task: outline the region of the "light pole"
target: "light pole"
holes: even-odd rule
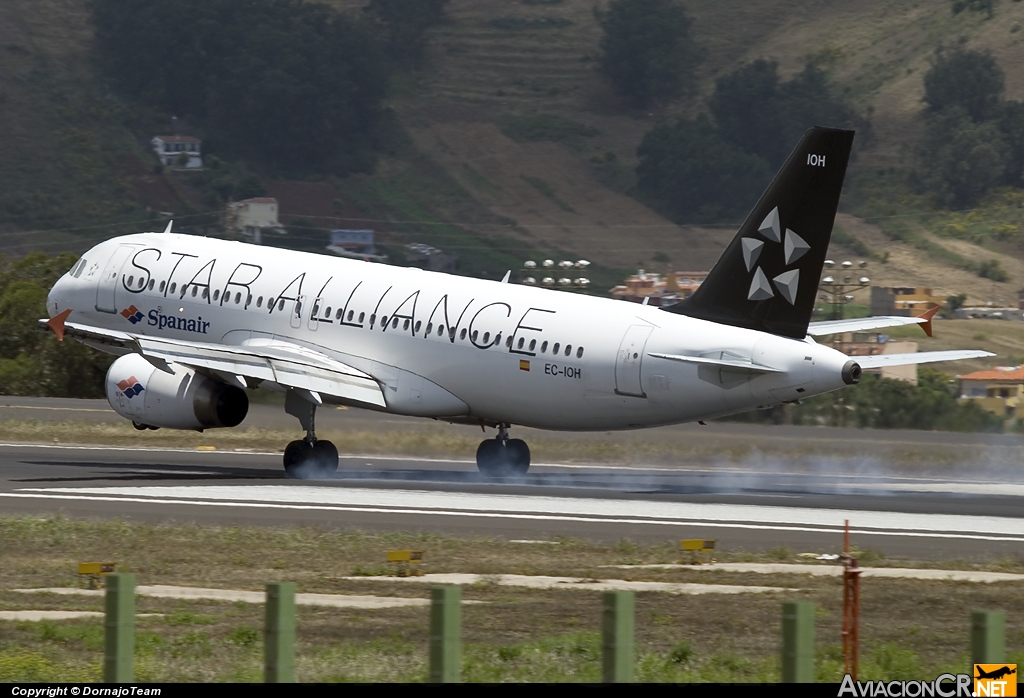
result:
[[[591,281],[581,274],[591,265],[588,260],[580,260],[573,262],[564,260],[557,263],[550,259],[545,259],[539,265],[533,260],[525,261],[520,272],[520,283],[524,284],[564,290],[583,290],[589,287]],[[542,275],[538,281],[538,275]]]
[[[865,288],[870,284],[870,279],[863,275],[857,276],[853,268],[855,263],[848,261],[844,261],[839,265],[840,269],[833,271],[837,264],[832,260],[826,260],[824,264],[824,275],[818,287],[824,293],[818,298],[832,305],[832,319],[842,319],[844,314],[843,307],[855,299],[851,293]],[[856,265],[859,270],[865,270],[867,266],[867,261],[859,261]]]

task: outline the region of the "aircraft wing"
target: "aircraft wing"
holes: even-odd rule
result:
[[[851,357],[863,368],[877,368],[888,366],[906,365],[959,360],[995,356],[995,354],[980,350],[949,350],[947,351],[923,352],[896,354],[883,354],[859,357],[855,356]]]
[[[149,337],[73,323],[63,323],[63,334],[90,343],[98,343],[123,348],[141,355],[160,370],[169,371],[168,364],[174,362],[213,376],[229,384],[245,387],[252,381],[270,381],[283,386],[382,407],[386,406],[381,386],[372,376],[318,352],[282,341],[271,341],[243,346],[204,343]],[[48,329],[54,329],[48,320],[40,320],[40,325]]]
[[[857,332],[883,328],[921,324],[925,323],[931,318],[919,317],[876,316],[872,317],[814,322],[809,324],[807,334],[814,336],[821,336],[847,332]]]

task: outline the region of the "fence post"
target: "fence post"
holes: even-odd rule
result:
[[[813,602],[805,601],[787,601],[783,603],[782,624],[782,683],[813,683],[815,679],[814,668],[814,618],[815,608]]]
[[[461,587],[455,586],[431,588],[429,664],[429,682],[434,683],[457,683],[461,681]]]
[[[971,615],[971,658],[972,664],[987,663],[1000,663],[1005,661],[1005,613],[1001,611],[974,611]]]
[[[295,583],[281,582],[266,584],[265,633],[265,683],[290,683],[295,681],[294,670],[295,635],[296,631],[295,596]]]
[[[607,683],[633,682],[635,595],[629,591],[609,591],[603,593],[602,635],[603,681]]]
[[[125,573],[106,574],[105,580],[106,590],[105,594],[104,653],[103,681],[109,683],[128,683],[134,681],[134,638],[135,584],[134,575]]]

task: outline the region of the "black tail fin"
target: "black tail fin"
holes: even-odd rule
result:
[[[669,311],[715,322],[801,339],[805,337],[816,297],[854,136],[854,131],[816,127],[807,131],[706,279],[690,297],[665,309]]]

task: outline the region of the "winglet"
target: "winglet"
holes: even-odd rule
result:
[[[168,234],[171,232],[173,224],[173,219],[168,222],[168,223],[164,231],[163,232],[164,234]]]
[[[63,341],[64,335],[64,326],[67,319],[73,310],[69,308],[64,311],[50,318],[46,323],[51,329],[59,341]]]
[[[924,322],[920,323],[922,328],[928,337],[933,337],[933,332],[932,319],[940,309],[940,305],[935,305],[916,317],[921,318],[925,318]]]

